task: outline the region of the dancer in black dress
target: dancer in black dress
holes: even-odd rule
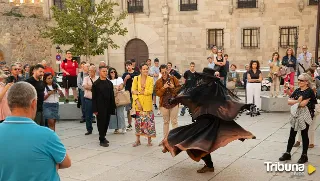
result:
[[[245,130],[234,121],[237,116],[245,110],[250,108],[253,105],[239,103],[239,98],[227,89],[218,78],[214,76],[215,71],[213,69],[205,68],[202,73],[196,73],[196,86],[184,86],[176,97],[170,101],[173,103],[180,103],[187,106],[192,116],[194,123],[176,128],[170,131],[168,137],[163,140],[164,152],[169,151],[174,157],[182,151],[186,151],[190,158],[196,161],[204,160],[205,166],[201,169],[197,173],[212,172],[215,170],[211,159],[210,153],[221,147],[222,147],[235,140],[255,139],[253,134]]]

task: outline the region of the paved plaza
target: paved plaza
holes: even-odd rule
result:
[[[286,144],[288,137],[290,125],[288,123],[289,113],[263,113],[261,116],[252,118],[243,114],[237,121],[244,128],[256,135],[257,140],[235,141],[226,146],[212,153],[212,157],[215,167],[215,173],[209,173],[199,174],[195,171],[203,166],[203,162],[193,162],[184,151],[173,159],[169,153],[163,154],[158,144],[162,138],[162,117],[156,117],[157,138],[153,142],[154,146],[150,147],[146,147],[147,139],[141,138],[142,145],[133,149],[132,144],[135,139],[134,131],[131,131],[126,134],[113,134],[113,129],[108,133],[107,138],[110,142],[110,146],[106,148],[99,146],[98,133],[95,124],[93,135],[85,136],[85,124],[82,124],[77,121],[61,121],[57,123],[57,132],[60,137],[67,148],[73,163],[70,169],[59,170],[62,181],[76,181],[80,180],[97,181],[142,181],[146,180],[155,181],[204,181],[208,180],[223,181],[283,181],[295,179],[304,180],[319,180],[320,176],[320,132],[318,127],[316,134],[316,147],[308,150],[309,162],[306,166],[310,164],[319,169],[311,175],[308,175],[305,170],[305,176],[296,177],[291,178],[293,173],[266,173],[266,161],[276,162],[281,155],[286,149]],[[293,153],[292,163],[296,163],[301,154],[301,147],[299,148],[293,148],[292,155]],[[190,116],[179,117],[179,125],[191,124]]]

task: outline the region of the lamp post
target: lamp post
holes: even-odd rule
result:
[[[319,55],[318,57],[319,43],[319,30],[320,26],[319,28],[320,24],[320,0],[315,0],[318,2],[318,6],[317,21],[316,34],[316,38],[315,53],[315,61],[318,66],[319,64],[318,59]]]

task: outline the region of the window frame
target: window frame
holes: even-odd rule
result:
[[[56,6],[58,9],[63,10],[65,8],[64,5],[64,0],[53,0],[53,6]]]
[[[240,9],[247,9],[258,8],[258,0],[237,0],[237,8]],[[255,6],[254,6],[250,4],[254,4],[255,2]]]
[[[198,11],[198,0],[182,0],[178,1],[180,2],[179,10],[182,11]],[[188,1],[188,3],[183,2],[185,1]],[[195,1],[195,3],[191,2],[194,1]]]
[[[279,41],[279,46],[282,48],[294,47],[295,46],[295,42],[292,42],[292,44],[289,43],[291,43],[290,41],[290,37],[291,35],[294,36],[293,38],[295,41],[295,36],[298,36],[299,32],[299,27],[297,26],[282,26],[284,27],[279,27],[279,37],[280,35],[279,39],[280,43]],[[288,34],[283,34],[282,35],[282,30],[283,30],[286,29],[288,30]],[[290,30],[293,29],[295,29],[295,34],[290,34]],[[283,40],[283,36],[286,36],[287,35],[287,42],[284,42]],[[283,42],[285,43],[284,45]]]
[[[241,48],[244,49],[260,49],[260,27],[245,27],[247,28],[242,28],[241,33],[242,33],[241,36]],[[249,34],[250,39],[249,46],[246,45],[249,43],[245,42],[246,40],[246,38],[245,37],[249,35],[245,35],[247,34],[244,32],[249,30],[250,32],[250,36]],[[253,45],[253,40],[254,42],[253,37],[256,36],[257,43],[256,41],[256,44],[258,45]],[[256,31],[256,35],[254,35],[253,31]]]
[[[313,6],[314,5],[318,5],[318,2],[314,0],[308,0],[308,5]]]
[[[144,13],[144,7],[143,0],[127,0],[127,12],[131,14],[138,13]],[[134,4],[134,6],[131,6],[130,3]],[[142,5],[139,5],[140,4]]]
[[[223,49],[224,47],[224,29],[222,28],[213,28],[211,29],[207,29],[207,48],[208,50],[212,48],[212,46],[217,46],[219,48]],[[211,32],[214,32],[214,40],[211,40],[215,42],[211,43],[211,41],[210,36]],[[221,45],[218,45],[217,41],[218,37],[220,37],[221,35]]]

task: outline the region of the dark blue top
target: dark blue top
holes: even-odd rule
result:
[[[288,56],[284,56],[282,60],[282,65],[286,66],[287,67],[293,67],[295,71],[296,69],[296,65],[297,61],[296,57],[292,56],[291,57],[290,61]],[[294,64],[289,64],[291,62]]]

